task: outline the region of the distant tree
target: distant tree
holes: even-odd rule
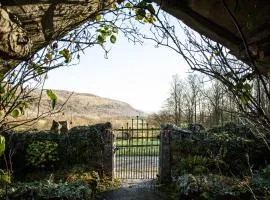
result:
[[[167,111],[167,110],[163,110],[158,113],[155,113],[148,116],[147,120],[148,124],[153,125],[158,127],[163,124],[174,124],[175,120],[174,122],[174,116]]]
[[[215,125],[219,125],[222,119],[223,106],[223,102],[225,97],[226,92],[224,90],[220,82],[214,81],[213,80],[212,85],[204,94],[208,101],[210,106],[211,112],[210,110],[211,118],[211,123]]]
[[[170,95],[166,103],[167,110],[171,113],[172,113],[174,120],[174,124],[180,126],[181,126],[183,114],[183,106],[184,100],[183,102],[184,90],[184,86],[185,88],[184,82],[180,79],[178,75],[177,74],[172,76],[172,79],[170,91]]]
[[[158,46],[165,46],[170,48],[183,57],[192,70],[200,72],[206,75],[211,79],[215,79],[221,83],[226,91],[230,93],[238,107],[237,114],[241,121],[250,125],[253,129],[261,137],[268,135],[269,137],[270,129],[270,117],[268,113],[269,107],[266,102],[270,102],[270,76],[261,73],[258,69],[257,63],[253,60],[244,35],[241,31],[241,27],[238,26],[239,34],[243,37],[241,42],[245,56],[248,60],[246,62],[242,62],[234,56],[232,56],[227,48],[203,35],[197,33],[184,25],[178,21],[173,26],[165,13],[164,13],[158,16],[157,23],[153,24],[152,31],[152,35],[145,36],[145,38],[150,39],[156,42]],[[182,33],[181,29],[184,31],[184,35],[178,33]],[[237,21],[233,24],[237,26]]]

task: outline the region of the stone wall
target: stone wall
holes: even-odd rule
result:
[[[23,180],[26,177],[32,173],[39,172],[66,171],[71,171],[80,168],[81,171],[89,171],[93,170],[98,172],[100,176],[107,176],[112,177],[113,161],[113,149],[112,145],[113,137],[111,123],[106,123],[104,124],[100,124],[89,126],[74,127],[67,132],[62,134],[50,131],[46,132],[25,132],[13,134],[6,134],[8,150],[5,152],[14,151],[14,155],[12,157],[12,166],[15,179]]]
[[[178,177],[184,174],[191,174],[198,175],[211,173],[216,174],[221,174],[230,176],[232,173],[239,177],[252,174],[263,168],[270,163],[269,152],[263,141],[254,137],[248,128],[243,126],[233,127],[227,125],[201,133],[191,131],[187,129],[182,129],[175,126],[168,125],[162,127],[161,133],[160,166],[160,179],[165,182]]]

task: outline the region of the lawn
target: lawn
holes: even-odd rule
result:
[[[158,156],[159,154],[159,139],[155,138],[132,138],[134,139],[127,140],[121,139],[117,139],[115,143],[116,149],[116,156]]]

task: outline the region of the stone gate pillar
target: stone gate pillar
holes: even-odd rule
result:
[[[160,151],[159,174],[160,178],[159,176],[161,182],[167,182],[171,181],[171,159],[170,146],[171,130],[165,129],[167,128],[162,127],[161,129],[160,136]]]
[[[109,126],[102,134],[104,142],[103,159],[103,165],[104,175],[110,178],[114,177],[113,176],[113,165],[114,161],[113,146],[113,135],[110,122],[109,124],[108,122]]]

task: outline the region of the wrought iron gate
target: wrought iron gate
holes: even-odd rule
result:
[[[152,179],[156,178],[158,173],[159,164],[160,128],[149,128],[148,124],[144,123],[144,120],[139,120],[137,116],[136,120],[132,119],[131,123],[127,123],[125,128],[123,127],[120,129],[114,130],[115,137],[114,146],[114,177],[124,179]]]

